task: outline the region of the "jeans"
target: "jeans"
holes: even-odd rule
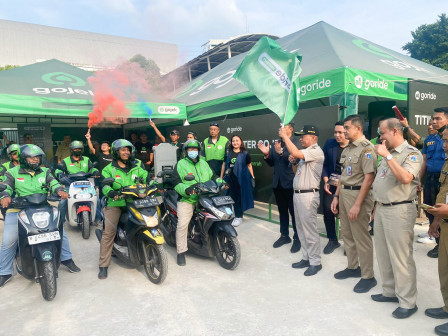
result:
[[[13,263],[17,249],[18,239],[18,212],[8,212],[6,216],[4,223],[4,229],[2,243],[0,253],[0,275],[13,275]],[[62,244],[61,261],[65,261],[71,259],[72,255],[70,251],[69,243],[65,231],[63,231]]]

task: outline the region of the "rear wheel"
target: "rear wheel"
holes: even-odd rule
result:
[[[57,289],[56,274],[56,270],[55,263],[52,259],[52,261],[38,261],[38,268],[40,277],[39,279],[39,283],[41,287],[42,296],[43,296],[45,300],[49,301],[53,300],[56,295]]]
[[[161,284],[165,279],[167,275],[168,271],[168,267],[167,254],[163,245],[157,245],[144,241],[143,245],[146,252],[146,259],[144,264],[144,268],[147,275],[150,281],[156,284]]]
[[[241,250],[239,242],[237,238],[232,236],[228,233],[224,231],[219,231],[215,236],[215,255],[219,263],[222,267],[226,269],[231,270],[235,269],[238,265],[240,261],[241,255]]]
[[[90,235],[90,224],[91,224],[89,212],[87,211],[82,211],[81,214],[80,218],[81,222],[82,237],[85,239],[89,239]]]

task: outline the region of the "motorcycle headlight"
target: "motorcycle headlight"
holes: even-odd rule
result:
[[[156,212],[154,216],[147,216],[143,215],[144,220],[148,228],[149,227],[154,227],[158,225],[159,224],[157,212]]]
[[[88,199],[92,198],[92,194],[90,193],[78,193],[80,194],[76,194],[74,198],[77,199]]]
[[[24,210],[23,212],[22,212],[19,214],[20,218],[24,223],[29,224],[30,224],[30,222]]]
[[[226,213],[220,210],[213,206],[210,206],[210,209],[216,217],[222,220],[223,219],[225,219],[229,216]]]
[[[37,212],[32,215],[32,217],[33,221],[37,227],[42,229],[47,227],[49,225],[50,221],[50,214],[47,212]]]

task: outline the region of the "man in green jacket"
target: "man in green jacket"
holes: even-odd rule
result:
[[[181,197],[177,204],[178,223],[176,233],[177,255],[177,265],[182,266],[186,265],[185,254],[188,249],[187,242],[188,227],[194,212],[195,205],[200,197],[195,192],[195,188],[198,183],[204,183],[212,179],[214,174],[206,160],[199,155],[200,149],[200,143],[196,140],[189,140],[184,144],[185,158],[180,160],[175,166],[173,175],[175,188],[176,191]],[[184,178],[189,175],[194,175],[195,179],[192,181],[188,181]],[[222,182],[222,179],[217,179],[217,182]]]
[[[18,157],[20,153],[20,145],[16,144],[11,144],[7,149],[7,154],[10,161],[3,163],[0,167],[0,183],[5,181],[6,180],[6,176],[5,175],[7,171],[19,165],[19,161]],[[3,216],[4,219],[6,215],[7,208],[1,208],[1,212]]]
[[[95,176],[100,176],[98,169],[94,168],[92,163],[90,159],[82,155],[84,150],[84,144],[80,141],[73,141],[70,145],[71,156],[67,157],[61,161],[61,168],[56,169],[55,173],[59,180],[64,174],[74,174],[79,172],[90,173]]]
[[[36,145],[28,144],[20,147],[19,161],[20,165],[8,170],[5,175],[6,179],[3,183],[7,186],[6,190],[0,193],[1,206],[6,209],[11,202],[11,198],[14,193],[18,196],[26,196],[38,193],[47,193],[47,189],[42,189],[43,184],[49,184],[52,193],[56,193],[63,199],[67,199],[68,195],[63,188],[53,176],[48,168],[41,167],[44,154],[42,150]],[[18,217],[19,209],[8,209],[6,214],[2,242],[2,246],[0,252],[0,288],[11,279],[13,271],[13,262],[17,248],[18,236]],[[65,231],[63,231],[62,244],[61,263],[67,267],[72,274],[81,271],[73,261]]]
[[[107,273],[110,262],[113,245],[119,219],[122,213],[122,209],[126,206],[126,200],[118,198],[120,193],[119,192],[120,187],[124,187],[134,185],[137,178],[147,181],[148,177],[148,172],[139,165],[135,159],[135,155],[134,146],[128,141],[124,139],[118,139],[113,142],[111,149],[113,157],[113,161],[102,170],[102,175],[104,179],[113,177],[116,182],[111,186],[107,185],[103,187],[103,194],[108,196],[107,206],[102,210],[105,218],[105,223],[100,246],[99,270],[98,279],[107,279]]]
[[[203,153],[207,162],[214,173],[220,177],[222,165],[224,161],[227,147],[228,147],[229,141],[226,137],[219,134],[220,132],[219,124],[215,122],[212,122],[209,127],[210,137],[204,140],[204,146]]]

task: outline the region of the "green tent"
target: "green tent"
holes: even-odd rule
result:
[[[408,100],[408,80],[422,80],[434,83],[448,84],[448,72],[441,69],[380,46],[341,30],[321,21],[309,27],[279,39],[276,41],[287,51],[296,51],[303,56],[299,97],[301,102],[337,96],[347,97],[356,95],[406,101]],[[188,121],[196,121],[238,113],[265,109],[266,107],[232,76],[246,55],[242,54],[231,58],[191,82],[176,93],[175,98],[187,105]]]
[[[54,59],[47,61],[0,72],[0,115],[36,115],[72,117],[86,117],[93,107],[92,103],[93,95],[92,88],[88,82],[88,78],[94,74]],[[140,98],[153,110],[152,118],[177,119],[186,119],[186,109],[185,104],[151,94]],[[131,118],[147,118],[148,114],[142,103],[138,102],[128,102],[127,106],[131,112]]]

